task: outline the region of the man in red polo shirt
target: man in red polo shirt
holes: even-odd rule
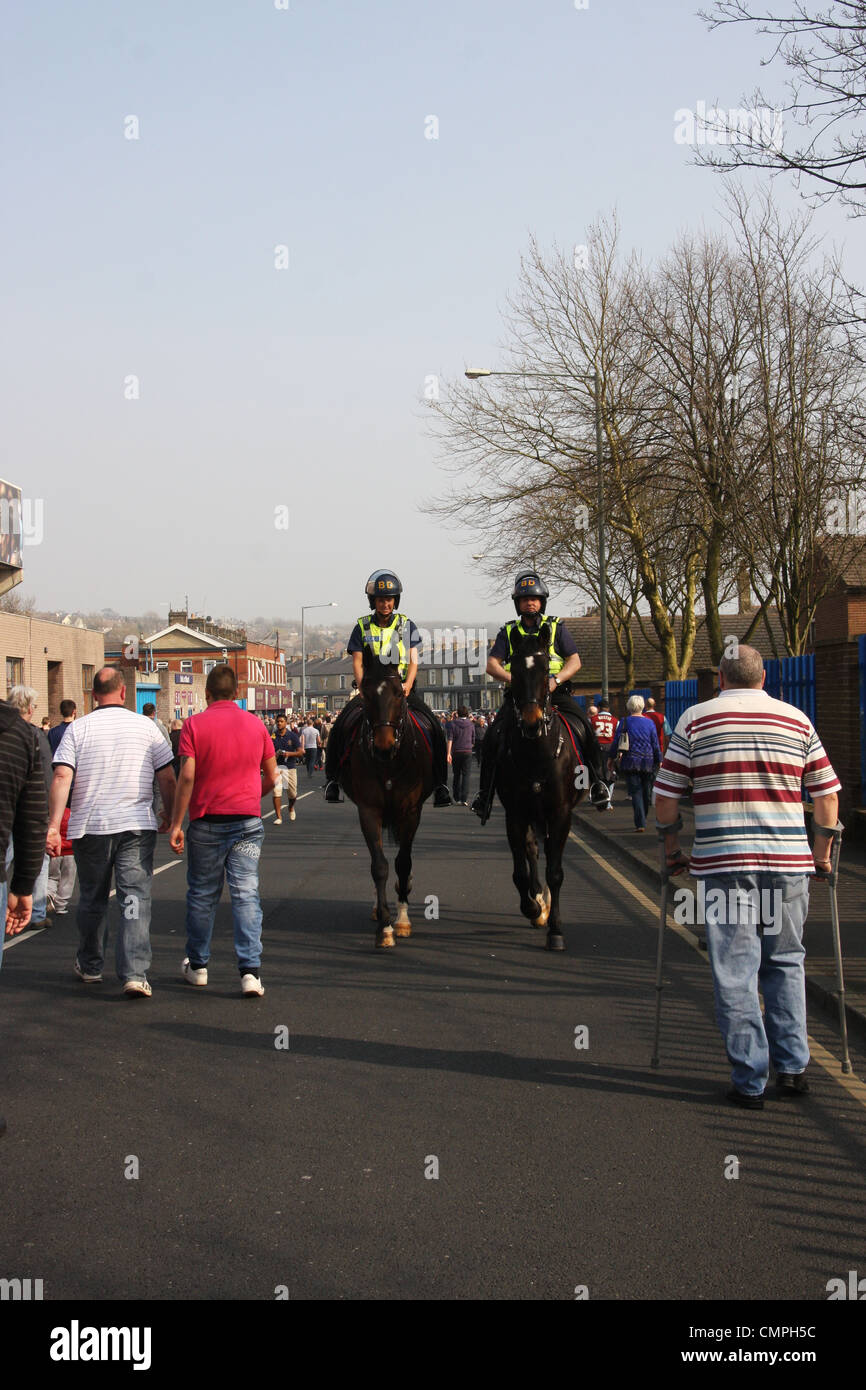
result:
[[[186,719],[179,742],[181,769],[170,831],[170,845],[180,855],[184,848],[183,817],[189,806],[188,851],[187,954],[182,967],[184,979],[193,986],[206,986],[208,960],[216,910],[225,877],[230,888],[235,943],[243,997],[261,996],[265,991],[260,979],[262,914],[259,893],[258,865],[264,833],[261,817],[261,798],[276,785],[277,771],[273,744],[263,723],[234,704],[237,688],[235,673],[223,663],[212,669],[206,681],[206,711]]]

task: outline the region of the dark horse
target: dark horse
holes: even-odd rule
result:
[[[578,754],[579,740],[562,714],[551,706],[549,695],[549,629],[545,623],[537,634],[523,639],[514,634],[510,692],[512,710],[496,777],[496,790],[505,809],[507,833],[514,863],[513,880],[519,892],[521,912],[537,927],[547,925],[546,949],[565,950],[558,901],[563,878],[562,857],[571,827],[572,812],[587,790],[589,778],[583,760]],[[538,873],[538,846],[536,836],[543,837],[546,862],[546,889],[542,891]]]
[[[422,805],[433,789],[431,749],[407,705],[397,665],[383,665],[368,648],[364,649],[360,696],[365,712],[354,732],[351,747],[339,772],[339,781],[346,795],[357,805],[361,827],[371,855],[371,872],[378,896],[372,913],[377,923],[376,947],[394,947],[396,937],[407,937],[412,933],[408,913],[412,861],[411,848],[420,820]],[[396,924],[392,929],[386,894],[388,863],[383,851],[382,832],[386,827],[399,846],[395,864],[399,909]]]

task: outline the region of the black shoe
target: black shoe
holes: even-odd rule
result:
[[[732,1087],[726,1094],[727,1099],[733,1104],[746,1109],[759,1110],[764,1108],[764,1102],[763,1095],[752,1095],[744,1093],[735,1087]]]
[[[331,781],[327,785],[325,789],[325,801],[329,803],[339,803],[341,799],[339,782]]]
[[[443,784],[434,789],[434,807],[452,806],[452,799],[447,787]]]
[[[474,813],[480,818],[482,825],[486,824],[490,814],[490,810],[487,804],[487,799],[483,793],[479,790],[469,807],[470,811]]]
[[[776,1088],[779,1096],[786,1098],[797,1098],[807,1095],[810,1090],[809,1084],[804,1074],[789,1074],[779,1073],[776,1077]]]

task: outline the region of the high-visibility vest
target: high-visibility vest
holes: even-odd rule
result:
[[[386,664],[398,664],[400,672],[400,678],[405,681],[408,670],[408,652],[404,640],[404,625],[408,625],[410,619],[404,614],[395,612],[388,627],[384,627],[377,625],[375,613],[365,614],[358,620],[364,645],[370,648],[374,655]],[[385,655],[381,656],[384,649]]]
[[[563,668],[564,660],[555,649],[555,640],[560,619],[553,617],[543,617],[540,626],[529,633],[522,625],[522,620],[518,620],[507,623],[505,628],[507,645],[507,659],[502,662],[503,668],[509,671],[513,654],[512,635],[515,630],[524,638],[537,635],[540,628],[545,622],[550,626],[549,671],[551,675],[555,675]]]

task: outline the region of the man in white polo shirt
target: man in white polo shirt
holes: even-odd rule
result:
[[[103,667],[93,679],[94,712],[70,724],[55,755],[49,809],[48,850],[53,856],[60,852],[60,825],[74,775],[68,836],[73,845],[80,886],[78,921],[80,943],[74,962],[75,974],[86,983],[101,982],[108,928],[107,912],[113,872],[120,916],[116,945],[116,969],[127,998],[149,997],[151,885],[157,824],[153,809],[153,782],[156,775],[163,802],[163,814],[159,829],[166,830],[172,816],[175,786],[172,750],[152,721],[126,708],[123,675],[114,667]]]
[[[803,929],[808,911],[808,876],[830,868],[831,830],[837,825],[839,782],[810,719],[798,709],[765,693],[763,657],[754,649],[740,644],[735,654],[720,661],[720,696],[687,709],[676,725],[655,783],[655,806],[659,826],[670,828],[665,837],[666,860],[674,874],[687,865],[679,845],[679,799],[691,785],[696,828],[689,867],[692,875],[703,880],[707,945],[713,976],[717,1018],[733,1070],[728,1100],[747,1109],[761,1109],[771,1061],[780,1098],[801,1099],[810,1090],[804,1074],[810,1058],[807,1040]],[[804,823],[802,785],[813,800],[815,851],[810,850]],[[762,1019],[758,988],[765,999]]]

